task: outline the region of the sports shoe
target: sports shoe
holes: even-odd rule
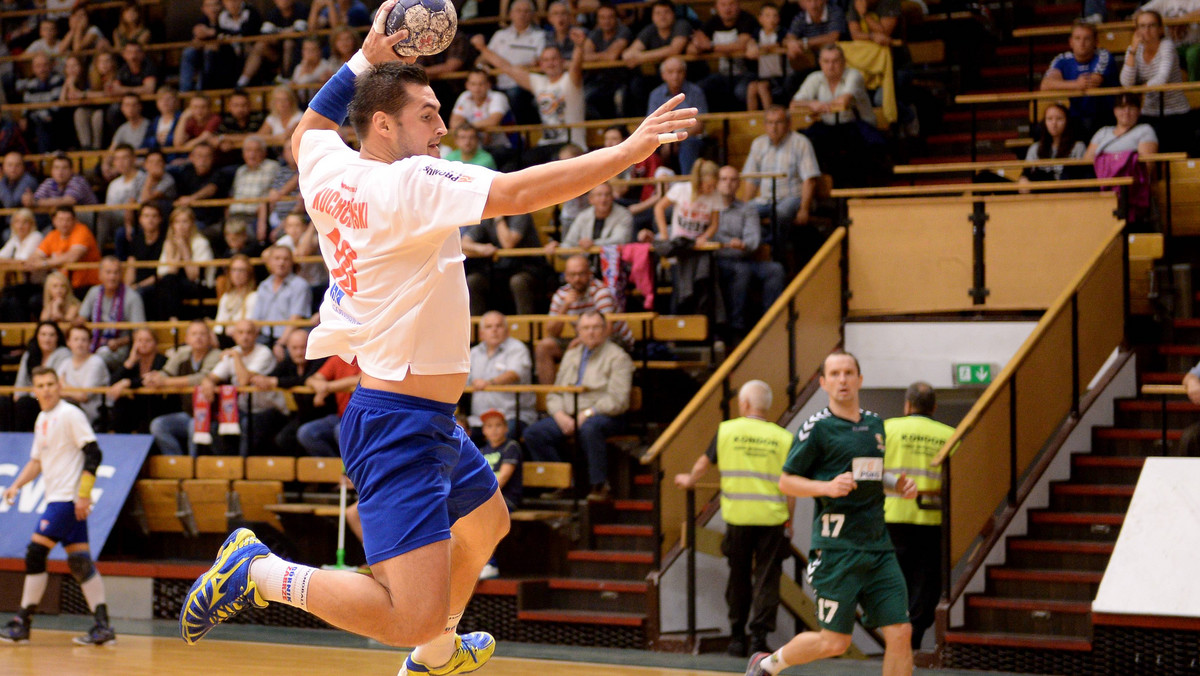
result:
[[[108,645],[115,645],[116,641],[116,636],[112,628],[106,625],[96,624],[89,631],[86,635],[74,637],[73,642],[79,645],[93,645],[97,646]]]
[[[750,658],[745,676],[769,676],[765,669],[760,665],[772,654],[765,652],[754,653]]]
[[[456,650],[450,660],[443,666],[432,668],[415,661],[410,653],[397,676],[407,676],[411,674],[427,674],[431,676],[442,676],[471,673],[486,664],[494,652],[495,642],[492,636],[484,632],[475,632],[456,636]]]
[[[478,579],[483,580],[493,579],[499,577],[500,572],[497,566],[489,563],[485,565],[482,569]]]
[[[730,640],[726,652],[728,656],[745,658],[748,653],[748,648],[745,635],[739,636],[733,635]]]
[[[772,653],[775,651],[767,645],[766,637],[761,635],[754,635],[750,641],[749,645],[748,654],[753,654],[761,652]]]
[[[0,630],[0,641],[12,643],[27,642],[30,636],[30,628],[28,623],[13,619]]]
[[[220,549],[212,567],[193,584],[185,600],[180,616],[180,635],[187,644],[194,644],[219,623],[228,619],[250,606],[264,609],[268,605],[249,576],[250,565],[253,560],[270,555],[269,549],[259,541],[249,529],[240,528],[231,533]]]

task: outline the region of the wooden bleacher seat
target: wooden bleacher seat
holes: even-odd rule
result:
[[[148,458],[148,470],[150,479],[171,479],[175,480],[190,479],[194,477],[194,459],[189,456],[167,456],[159,455]]]
[[[531,462],[522,463],[522,484],[524,488],[557,489],[571,488],[572,484],[572,464],[565,462]]]
[[[1169,166],[1171,199],[1169,208],[1172,221],[1172,234],[1177,235],[1200,235],[1200,161],[1188,159],[1171,162]],[[1159,205],[1166,205],[1166,187],[1163,181],[1159,181],[1155,187]]]
[[[1150,315],[1154,313],[1154,306],[1150,298],[1151,284],[1150,279],[1152,270],[1156,261],[1163,256],[1164,248],[1163,236],[1158,233],[1141,233],[1128,235],[1128,257],[1130,313],[1140,315]]]
[[[708,339],[708,317],[704,315],[676,315],[674,316],[660,316],[652,320],[652,333],[655,340],[666,341],[688,341],[701,342]]]
[[[296,463],[296,480],[305,483],[339,483],[343,474],[343,468],[342,461],[338,458],[300,457]]]
[[[285,482],[295,481],[296,477],[296,459],[288,456],[251,456],[246,459],[245,468],[245,479],[255,481],[269,480]]]
[[[190,528],[194,528],[194,534],[215,533],[226,533],[228,529],[228,520],[227,516],[230,481],[223,479],[191,479],[181,481],[180,488],[187,501],[188,514],[185,520]]]
[[[227,481],[244,478],[244,459],[237,456],[201,456],[196,459],[195,475],[196,479],[218,479]]]
[[[155,533],[184,533],[184,525],[180,518],[181,506],[180,480],[174,479],[140,479],[135,484],[135,493],[138,505],[136,512],[138,520],[146,534]]]
[[[264,522],[279,530],[284,529],[276,513],[266,509],[267,505],[277,504],[283,501],[283,482],[279,480],[234,480],[229,500],[230,513],[240,516],[242,520],[250,522]]]

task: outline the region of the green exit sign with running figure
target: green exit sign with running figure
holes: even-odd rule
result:
[[[986,385],[991,383],[994,376],[994,367],[992,364],[980,363],[953,364],[953,378],[955,386],[967,386]]]

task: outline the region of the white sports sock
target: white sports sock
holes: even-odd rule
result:
[[[413,660],[431,668],[438,668],[448,663],[453,656],[457,645],[455,639],[457,626],[464,612],[460,611],[456,614],[449,616],[443,634],[437,638],[415,648],[412,654]]]
[[[307,611],[307,598],[310,579],[316,569],[311,567],[286,561],[271,553],[267,557],[254,560],[250,566],[249,577],[256,585],[263,598],[269,602],[281,602]]]
[[[106,603],[106,598],[104,585],[100,574],[96,572],[87,580],[80,584],[81,589],[90,609],[94,612],[99,605]]]
[[[35,606],[41,601],[48,582],[48,573],[45,572],[36,574],[27,574],[24,579],[21,607],[24,608],[31,606]]]
[[[760,665],[762,669],[773,676],[777,674],[784,669],[790,666],[782,656],[782,648],[773,653],[762,661]]]

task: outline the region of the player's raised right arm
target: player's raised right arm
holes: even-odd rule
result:
[[[681,93],[669,100],[647,117],[633,134],[619,145],[594,151],[578,157],[530,167],[513,173],[496,175],[492,182],[482,218],[528,213],[572,199],[611,179],[628,167],[645,159],[661,145],[660,134],[667,134],[695,125],[697,108],[676,109],[685,99]],[[686,132],[679,132],[676,140],[686,139]]]

